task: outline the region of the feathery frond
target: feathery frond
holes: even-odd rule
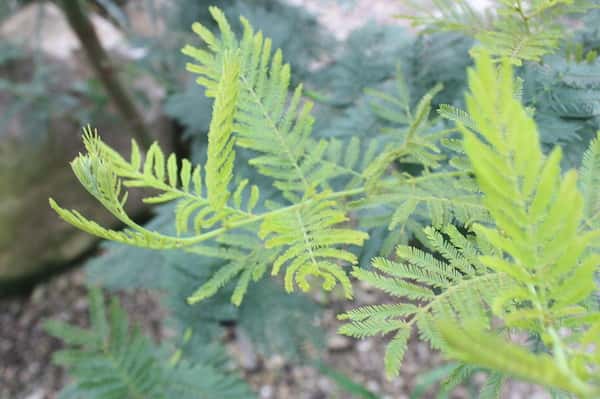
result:
[[[313,142],[310,138],[313,121],[310,111],[313,106],[309,103],[301,104],[302,86],[296,88],[292,97],[288,100],[288,91],[290,83],[290,66],[283,63],[281,50],[272,53],[270,39],[265,39],[260,31],[256,34],[246,19],[242,18],[243,34],[239,42],[233,33],[223,13],[215,7],[211,7],[210,12],[220,28],[221,37],[217,38],[206,28],[198,23],[193,24],[193,29],[209,47],[205,50],[188,45],[181,51],[194,59],[195,63],[190,63],[187,68],[191,72],[199,74],[198,83],[206,87],[206,92],[209,97],[215,96],[216,82],[220,81],[223,73],[223,54],[229,51],[239,52],[241,66],[238,81],[240,89],[236,108],[234,129],[236,134],[236,145],[256,151],[259,155],[249,161],[261,174],[274,178],[276,186],[284,192],[296,193],[313,192],[321,181],[315,175],[318,165],[306,157]]]
[[[356,263],[356,256],[339,246],[360,245],[367,238],[365,233],[340,227],[348,218],[333,198],[350,197],[364,192],[362,172],[354,169],[365,168],[375,154],[376,146],[361,157],[359,141],[351,140],[342,152],[339,141],[316,141],[310,137],[313,121],[308,103],[302,105],[302,89],[300,85],[288,99],[290,67],[283,64],[281,51],[271,52],[271,41],[254,32],[247,20],[241,19],[244,32],[239,42],[223,13],[213,6],[210,11],[220,30],[219,38],[199,23],[192,27],[207,45],[208,50],[186,46],[183,51],[199,63],[187,65],[189,70],[199,74],[198,82],[205,87],[207,96],[214,98],[213,112],[208,134],[208,155],[204,172],[186,160],[179,161],[174,154],[166,156],[155,142],[144,158],[133,141],[130,161],[126,160],[99,139],[96,133],[87,128],[84,137],[87,154],[79,156],[71,165],[83,186],[127,227],[123,232],[106,229],[75,211],[64,210],[51,200],[51,205],[66,221],[92,234],[123,243],[153,249],[181,249],[227,260],[226,264],[188,299],[193,303],[211,296],[233,278],[240,277],[231,301],[239,305],[250,282],[259,280],[272,261],[274,275],[286,264],[286,290],[291,291],[295,283],[305,290],[309,288],[307,278],[311,274],[324,278],[324,285],[328,290],[341,280],[347,296],[351,296],[351,284],[341,268],[340,262]],[[146,229],[129,218],[124,209],[128,192],[122,192],[122,186],[159,191],[154,195],[143,199],[146,203],[159,204],[175,201],[175,237]],[[274,179],[274,184],[293,205],[273,207],[260,214],[253,213],[260,200],[259,190],[246,179],[235,178],[240,184],[231,188],[234,177],[235,146],[251,149],[257,154],[248,161],[261,173]],[[230,231],[247,229],[255,235],[259,224],[261,240],[251,239],[252,248],[231,246],[226,237]],[[350,177],[345,191],[333,192],[329,190],[333,180],[342,176]],[[294,225],[298,231],[289,230]]]
[[[467,0],[434,0],[432,5],[424,6],[412,5],[418,11],[416,16],[402,16],[412,21],[414,25],[424,26],[427,31],[454,31],[463,33],[475,38],[483,49],[497,59],[504,59],[521,66],[522,61],[540,61],[543,56],[558,48],[560,40],[566,36],[567,30],[559,20],[561,16],[576,13],[583,13],[598,6],[598,2],[587,0],[569,0],[519,1],[515,2],[501,0],[495,1],[485,13],[477,11]]]
[[[418,249],[405,246],[398,246],[396,253],[398,261],[393,261],[382,258],[375,258],[372,263],[376,271],[369,271],[358,268],[354,269],[352,276],[404,301],[399,303],[367,306],[354,309],[337,316],[341,320],[347,320],[348,324],[340,326],[339,333],[360,338],[367,336],[391,333],[396,334],[386,352],[385,363],[388,376],[394,376],[398,374],[408,339],[413,327],[416,326],[422,339],[426,340],[434,347],[439,349],[444,348],[445,344],[437,332],[435,324],[436,320],[450,318],[458,323],[475,317],[487,321],[491,304],[495,296],[507,287],[507,281],[503,276],[492,273],[476,259],[480,252],[476,242],[464,236],[452,225],[442,229],[451,237],[451,241],[443,240],[440,232],[432,228],[426,229],[426,236],[431,246],[439,249],[444,259],[438,259],[432,255]],[[418,300],[419,304],[405,302],[406,298],[411,301]]]
[[[558,334],[558,328],[567,326],[575,331],[595,331],[598,314],[585,308],[584,302],[597,290],[594,277],[600,258],[590,250],[592,242],[600,237],[600,230],[583,229],[585,198],[577,188],[577,173],[571,170],[562,177],[560,168],[561,152],[557,147],[546,158],[542,152],[535,123],[527,111],[514,96],[513,70],[506,59],[497,70],[490,56],[482,52],[475,58],[476,68],[469,71],[470,92],[466,99],[468,111],[473,119],[476,132],[462,126],[465,151],[471,162],[478,184],[484,195],[483,202],[494,220],[495,226],[473,225],[476,234],[500,251],[496,254],[479,256],[480,263],[511,280],[512,287],[493,298],[492,309],[508,328],[516,328],[540,335],[552,354],[552,358],[545,355],[534,355],[485,331],[486,326],[461,329],[445,321],[440,327],[443,336],[451,347],[445,349],[457,358],[586,396],[597,390],[597,381],[587,370],[597,369],[599,365],[590,354],[574,347],[580,345],[576,334],[564,337]],[[498,351],[485,351],[479,345],[497,348],[509,356],[498,356]],[[528,371],[528,364],[537,364],[536,371]]]
[[[347,221],[345,213],[338,209],[334,201],[326,200],[317,200],[290,213],[274,213],[264,221],[260,228],[259,234],[265,241],[266,248],[273,248],[282,249],[273,265],[272,274],[276,275],[283,266],[287,264],[285,276],[285,286],[288,293],[293,290],[294,282],[303,290],[308,290],[309,284],[307,280],[307,276],[317,276],[323,278],[323,287],[327,290],[332,289],[338,280],[343,287],[346,297],[351,298],[352,292],[350,281],[344,272],[337,266],[337,262],[344,262],[353,264],[357,262],[356,256],[350,252],[339,247],[345,245],[361,245],[368,236],[364,233],[359,231],[337,227],[341,223]]]
[[[207,364],[194,366],[183,362],[176,364],[162,358],[161,352],[136,328],[131,328],[127,316],[115,298],[106,309],[102,292],[97,289],[91,289],[89,296],[91,329],[84,329],[54,320],[47,322],[45,328],[52,335],[63,340],[70,347],[54,353],[54,361],[59,364],[68,368],[70,375],[76,380],[62,392],[70,397],[83,397],[91,399],[164,399],[176,396],[183,398],[211,398],[234,394],[248,398],[253,397],[248,388],[241,380],[216,369]]]
[[[108,146],[88,126],[84,135],[84,143],[88,152],[76,158],[71,164],[75,174],[85,189],[119,220],[129,228],[121,232],[104,228],[82,216],[79,212],[62,209],[51,199],[51,205],[61,217],[78,228],[102,238],[137,246],[155,249],[166,249],[181,248],[203,241],[209,237],[175,237],[148,230],[134,222],[127,214],[124,207],[128,197],[127,192],[122,193],[123,186],[155,190],[161,193],[144,198],[145,202],[155,204],[178,201],[174,219],[179,234],[186,233],[192,223],[197,234],[206,228],[211,228],[216,224],[230,224],[250,218],[259,198],[258,188],[254,185],[248,190],[248,182],[243,180],[234,192],[232,205],[223,204],[224,197],[219,201],[218,208],[214,208],[206,195],[206,191],[199,166],[193,168],[189,160],[182,160],[180,169],[177,158],[172,154],[166,157],[156,143],[151,146],[143,162],[141,154],[136,143],[132,141],[131,160],[127,161]],[[242,200],[244,191],[250,191],[247,203],[243,207]]]
[[[584,198],[584,203],[583,216],[586,224],[595,229],[600,229],[600,130],[596,138],[591,142],[587,151],[583,154],[583,158],[581,166],[581,177],[579,186]]]

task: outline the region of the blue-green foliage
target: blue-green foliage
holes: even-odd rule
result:
[[[181,251],[159,251],[121,245],[113,243],[104,243],[103,255],[90,261],[87,266],[87,278],[90,283],[108,288],[113,291],[134,288],[157,289],[162,291],[161,302],[168,311],[168,322],[181,332],[188,328],[192,328],[198,346],[215,344],[222,332],[222,326],[233,323],[246,332],[262,354],[284,353],[290,360],[301,360],[306,354],[304,350],[307,346],[321,347],[324,341],[324,333],[313,323],[320,313],[320,308],[307,297],[299,294],[289,295],[276,283],[271,281],[261,282],[247,292],[243,305],[237,308],[229,301],[236,285],[230,283],[208,298],[190,307],[185,298],[194,292],[198,285],[207,282],[216,270],[223,266],[223,260]],[[146,227],[169,234],[173,228],[171,221],[171,206],[158,207],[158,216]],[[295,328],[299,324],[304,325],[303,329]],[[263,322],[268,315],[269,322]]]
[[[287,61],[291,65],[294,72],[291,80],[298,81],[310,76],[309,71],[311,65],[333,50],[335,41],[318,23],[316,19],[301,8],[291,6],[280,1],[261,0],[252,2],[222,0],[210,3],[220,7],[231,22],[233,30],[239,34],[243,30],[238,20],[239,15],[244,15],[253,26],[260,27],[266,36],[272,38],[274,48],[281,48]],[[195,84],[194,79],[184,79],[183,88],[174,86],[174,91],[166,100],[165,107],[166,113],[183,125],[185,134],[202,144],[210,119],[210,99],[204,96],[204,89]],[[169,49],[162,49],[159,53],[170,59],[174,58],[171,74],[180,75],[184,59],[178,50],[185,44],[184,39],[190,40],[189,27],[194,22],[201,22],[211,28],[217,28],[208,11],[207,5],[196,1],[186,0],[173,9],[169,25],[173,42],[169,44]],[[149,51],[148,58],[149,66],[161,64],[152,61],[151,57],[155,56],[156,52]],[[160,75],[160,70],[153,69]]]
[[[535,109],[535,118],[540,130],[542,141],[550,147],[558,143],[565,148],[565,164],[572,167],[578,165],[581,155],[600,126],[600,67],[600,60],[596,59],[590,62],[569,60],[562,56],[550,56],[545,58],[544,64],[531,64],[526,66],[522,76],[525,82],[523,94],[525,103]]]
[[[218,397],[247,398],[254,397],[246,384],[234,374],[222,372],[222,358],[219,353],[206,351],[191,362],[184,356],[172,357],[167,347],[159,348],[136,327],[131,327],[125,311],[121,308],[117,299],[113,298],[109,306],[105,306],[102,292],[98,289],[92,289],[89,296],[90,328],[86,329],[53,320],[46,323],[45,327],[48,333],[64,341],[68,348],[54,353],[54,361],[68,369],[75,382],[65,388],[60,397],[66,399],[164,399],[176,397],[184,399],[200,398],[211,399]]]

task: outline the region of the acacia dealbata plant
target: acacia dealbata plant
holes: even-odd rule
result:
[[[470,31],[480,43],[471,51],[475,64],[469,69],[465,109],[445,104],[438,109],[445,122],[432,112],[433,101],[443,87],[436,84],[419,100],[413,101],[400,72],[394,92],[370,91],[375,114],[393,124],[382,137],[318,138],[313,133],[312,103],[305,99],[302,84],[292,87],[290,67],[266,37],[242,17],[243,34],[236,36],[224,14],[215,6],[209,9],[218,26],[218,35],[197,22],[192,28],[204,43],[199,47],[188,45],[181,51],[191,59],[187,67],[213,101],[206,158],[202,165],[164,153],[155,142],[144,155],[134,140],[127,160],[104,143],[92,128],[85,128],[83,139],[87,152],[73,160],[72,167],[82,186],[127,227],[118,231],[103,227],[74,210],[66,210],[50,199],[51,206],[67,222],[98,237],[137,247],[178,251],[221,259],[220,266],[186,298],[190,306],[208,300],[232,282],[231,302],[239,307],[247,294],[267,274],[282,275],[285,291],[308,291],[318,283],[328,292],[338,286],[348,300],[353,296],[351,275],[396,298],[391,303],[361,307],[340,314],[340,333],[356,337],[391,334],[383,362],[390,379],[398,375],[409,338],[416,329],[419,338],[458,362],[442,389],[449,390],[479,370],[489,374],[481,396],[500,397],[503,383],[511,376],[546,386],[556,397],[596,398],[600,396],[600,314],[596,279],[600,262],[600,134],[590,141],[577,168],[565,170],[561,146],[547,144],[540,135],[534,106],[523,105],[524,80],[513,69],[524,62],[535,62],[557,49],[563,29],[556,21],[559,16],[595,7],[591,2],[563,1],[499,2],[497,12],[475,22],[474,10],[465,9],[466,22],[451,20],[459,14],[445,13],[439,21],[426,20],[434,29]],[[124,210],[129,187],[151,190],[144,201],[151,204],[173,203],[174,234],[166,234],[137,224]],[[359,264],[356,250],[369,238],[365,227],[377,223],[419,241],[419,247],[398,244],[393,254],[372,258],[371,269]],[[77,346],[103,341],[111,348],[102,302],[94,292],[96,335],[54,323],[50,331]],[[145,394],[143,380],[173,380],[175,375],[191,375],[192,366],[179,373],[177,358],[166,372],[160,364],[150,369],[153,375],[139,374],[142,397],[169,397],[168,384],[149,384]],[[265,199],[257,183],[241,172],[238,154],[278,192]],[[102,379],[79,388],[93,387],[104,399],[132,393],[119,382],[111,381],[122,390],[103,389]],[[94,379],[81,364],[86,356],[63,357],[81,379]],[[578,62],[598,65],[594,55],[577,50]],[[125,323],[117,305],[112,305],[116,327]],[[448,2],[437,1],[442,11],[449,11]]]

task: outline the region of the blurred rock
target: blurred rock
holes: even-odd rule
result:
[[[30,51],[39,51],[55,59],[65,63],[72,63],[74,53],[81,49],[79,40],[69,27],[65,17],[59,7],[50,2],[35,2],[21,9],[21,10],[4,21],[0,27],[0,35],[4,40],[23,47]],[[126,58],[131,58],[136,55],[134,49],[128,45],[123,33],[110,22],[97,14],[91,13],[90,19],[105,49],[110,52],[118,54]]]
[[[144,37],[159,37],[165,34],[167,26],[165,15],[175,5],[168,0],[156,0],[149,2],[146,0],[130,0],[125,4],[124,8],[129,24],[129,28],[137,34]]]
[[[327,348],[332,351],[344,351],[352,348],[353,342],[350,338],[340,335],[335,334],[329,337],[327,341]]]
[[[265,361],[265,365],[268,370],[280,370],[285,366],[286,362],[285,358],[282,356],[277,354],[270,357]]]
[[[265,385],[261,387],[260,386],[260,390],[259,394],[261,399],[268,399],[273,398],[274,392],[274,390],[272,386],[270,385]]]
[[[83,150],[80,138],[82,123],[91,123],[99,132],[104,140],[123,154],[128,154],[131,136],[105,96],[101,86],[94,92],[76,89],[76,84],[85,84],[94,78],[77,40],[69,28],[60,10],[52,3],[33,3],[0,24],[0,35],[4,42],[23,45],[18,57],[0,66],[0,79],[19,87],[18,90],[0,90],[0,158],[0,293],[35,276],[46,274],[79,258],[97,239],[73,228],[58,218],[48,205],[48,198],[53,197],[64,207],[78,209],[84,215],[108,227],[118,227],[115,218],[110,215],[82,188],[69,167],[69,162]],[[150,76],[140,75],[127,82],[128,90],[133,93],[151,130],[149,134],[158,139],[165,151],[172,149],[170,125],[162,113],[161,105],[165,92]],[[129,52],[123,33],[98,15],[91,15],[100,38],[119,64],[135,56],[135,51]],[[127,207],[132,216],[139,215],[149,209],[140,202],[140,193],[132,192]],[[32,88],[30,84],[35,75],[36,67],[46,68],[49,77],[42,82],[44,86]],[[82,122],[77,110],[93,109]],[[38,118],[40,111],[48,112],[45,118]]]
[[[253,344],[249,337],[242,331],[238,329],[236,340],[237,355],[239,362],[240,366],[245,370],[249,372],[254,372],[259,370],[261,365]]]
[[[45,395],[45,394],[42,389],[38,389],[26,397],[26,399],[43,399]]]

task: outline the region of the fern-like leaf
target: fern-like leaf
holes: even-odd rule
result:
[[[237,54],[225,53],[223,63],[223,77],[216,88],[216,96],[213,108],[213,117],[210,124],[208,135],[208,150],[206,168],[206,179],[208,200],[214,210],[219,211],[225,206],[229,198],[229,183],[232,178],[235,154],[234,147],[234,140],[232,136],[233,128],[233,123],[239,88],[237,83],[239,78],[240,68],[240,62]]]
[[[193,365],[177,357],[163,358],[164,352],[155,347],[149,339],[142,334],[138,328],[131,328],[126,314],[115,297],[106,309],[102,292],[98,289],[91,289],[89,296],[91,329],[84,329],[54,320],[49,321],[44,325],[48,333],[64,341],[69,347],[54,354],[54,362],[68,368],[74,382],[63,391],[64,397],[96,399],[165,399],[175,397],[186,399],[198,398],[209,399],[220,397],[237,397],[250,399],[254,397],[247,386],[236,376],[218,369],[209,363],[211,359],[204,359],[206,364]]]
[[[593,228],[600,229],[600,131],[597,136],[590,144],[589,147],[584,154],[581,167],[581,171],[580,188],[584,197],[584,208],[583,213],[586,224]]]
[[[103,399],[140,398],[165,398],[164,393],[165,375],[150,341],[137,330],[132,333],[126,316],[116,300],[110,304],[108,318],[104,315],[104,305],[102,295],[98,289],[90,292],[90,304],[96,317],[92,317],[92,330],[85,330],[56,321],[46,322],[46,329],[50,334],[63,340],[68,344],[81,349],[68,349],[56,352],[53,361],[70,369],[70,374],[77,380],[69,389],[80,397]]]
[[[515,344],[507,343],[504,339],[479,329],[475,326],[468,325],[464,328],[458,328],[452,324],[440,324],[438,328],[451,348],[452,356],[462,361],[498,371],[548,386],[553,386],[570,392],[574,392],[583,397],[594,397],[597,392],[594,388],[575,382],[569,373],[559,368],[551,357],[546,354],[532,354],[527,350]]]
[[[338,209],[334,201],[322,200],[300,207],[293,212],[279,213],[274,213],[261,224],[259,235],[264,239],[266,248],[276,248],[282,250],[273,264],[272,274],[276,275],[283,266],[287,264],[285,276],[285,286],[287,291],[292,291],[295,282],[303,291],[309,288],[307,277],[313,275],[324,279],[323,285],[325,289],[330,290],[339,281],[344,289],[345,294],[349,299],[352,295],[351,284],[349,279],[336,263],[341,261],[353,264],[357,262],[356,256],[350,252],[338,247],[344,245],[361,245],[368,236],[364,233],[359,231],[337,227],[341,223],[347,220],[345,213]]]
[[[275,179],[275,185],[285,192],[313,191],[320,182],[311,180],[318,166],[307,157],[313,120],[310,114],[311,103],[301,105],[302,87],[298,86],[288,103],[288,92],[290,81],[290,66],[283,63],[281,50],[272,53],[270,39],[264,39],[262,33],[255,33],[246,19],[241,19],[244,29],[242,37],[239,41],[233,33],[223,13],[215,7],[211,7],[210,12],[219,26],[221,37],[217,38],[203,26],[197,23],[192,26],[194,30],[209,47],[205,50],[188,45],[183,49],[183,53],[193,58],[196,63],[188,65],[188,71],[199,74],[198,83],[206,87],[208,97],[216,96],[216,83],[221,79],[223,59],[223,54],[228,51],[239,52],[241,59],[241,67],[238,81],[240,89],[236,112],[234,129],[237,136],[236,145],[257,151],[260,155],[252,159],[250,163],[258,168],[260,173]]]
[[[430,254],[418,249],[405,246],[398,246],[396,256],[399,261],[393,261],[382,258],[376,258],[372,261],[375,272],[357,268],[353,270],[352,276],[404,301],[398,303],[360,307],[339,315],[338,319],[348,321],[338,331],[343,334],[361,338],[366,336],[392,333],[396,334],[386,352],[385,361],[387,374],[390,378],[398,374],[406,346],[406,342],[412,330],[416,326],[422,339],[429,342],[434,348],[443,349],[446,345],[436,328],[436,320],[454,320],[457,324],[467,320],[478,319],[482,326],[489,322],[490,309],[494,298],[509,287],[509,283],[504,276],[492,273],[478,260],[481,250],[476,242],[464,236],[454,226],[446,226],[442,231],[449,236],[449,240],[444,239],[441,232],[432,228],[426,228],[425,237],[432,248],[438,249],[443,258],[439,259]],[[407,299],[419,301],[419,305],[409,302],[403,302]]]
[[[598,381],[583,369],[599,367],[593,357],[570,347],[579,345],[576,336],[561,337],[557,330],[566,325],[576,330],[593,331],[596,314],[585,309],[584,304],[597,289],[594,278],[600,259],[591,249],[592,243],[600,237],[600,230],[582,229],[586,197],[577,189],[577,173],[572,170],[561,176],[560,163],[562,154],[559,147],[546,156],[542,153],[536,126],[531,116],[514,95],[514,79],[510,61],[506,60],[497,68],[489,55],[482,52],[475,57],[475,68],[469,71],[470,92],[466,99],[468,112],[472,116],[476,132],[462,126],[465,152],[469,158],[479,186],[484,194],[483,201],[496,226],[473,225],[474,232],[496,249],[496,253],[477,257],[482,264],[509,279],[512,287],[493,298],[492,311],[510,328],[516,328],[540,335],[552,354],[552,358],[530,354],[521,348],[483,331],[484,325],[479,328],[469,328],[470,339],[460,342],[463,337],[450,322],[444,322],[442,332],[450,346],[446,350],[457,358],[577,393],[584,396],[594,391],[593,382]],[[481,345],[494,344],[512,356],[492,358],[491,352],[477,355]],[[538,363],[540,372],[528,374],[523,366]],[[593,169],[590,150],[586,163]],[[478,339],[477,348],[466,343]]]

